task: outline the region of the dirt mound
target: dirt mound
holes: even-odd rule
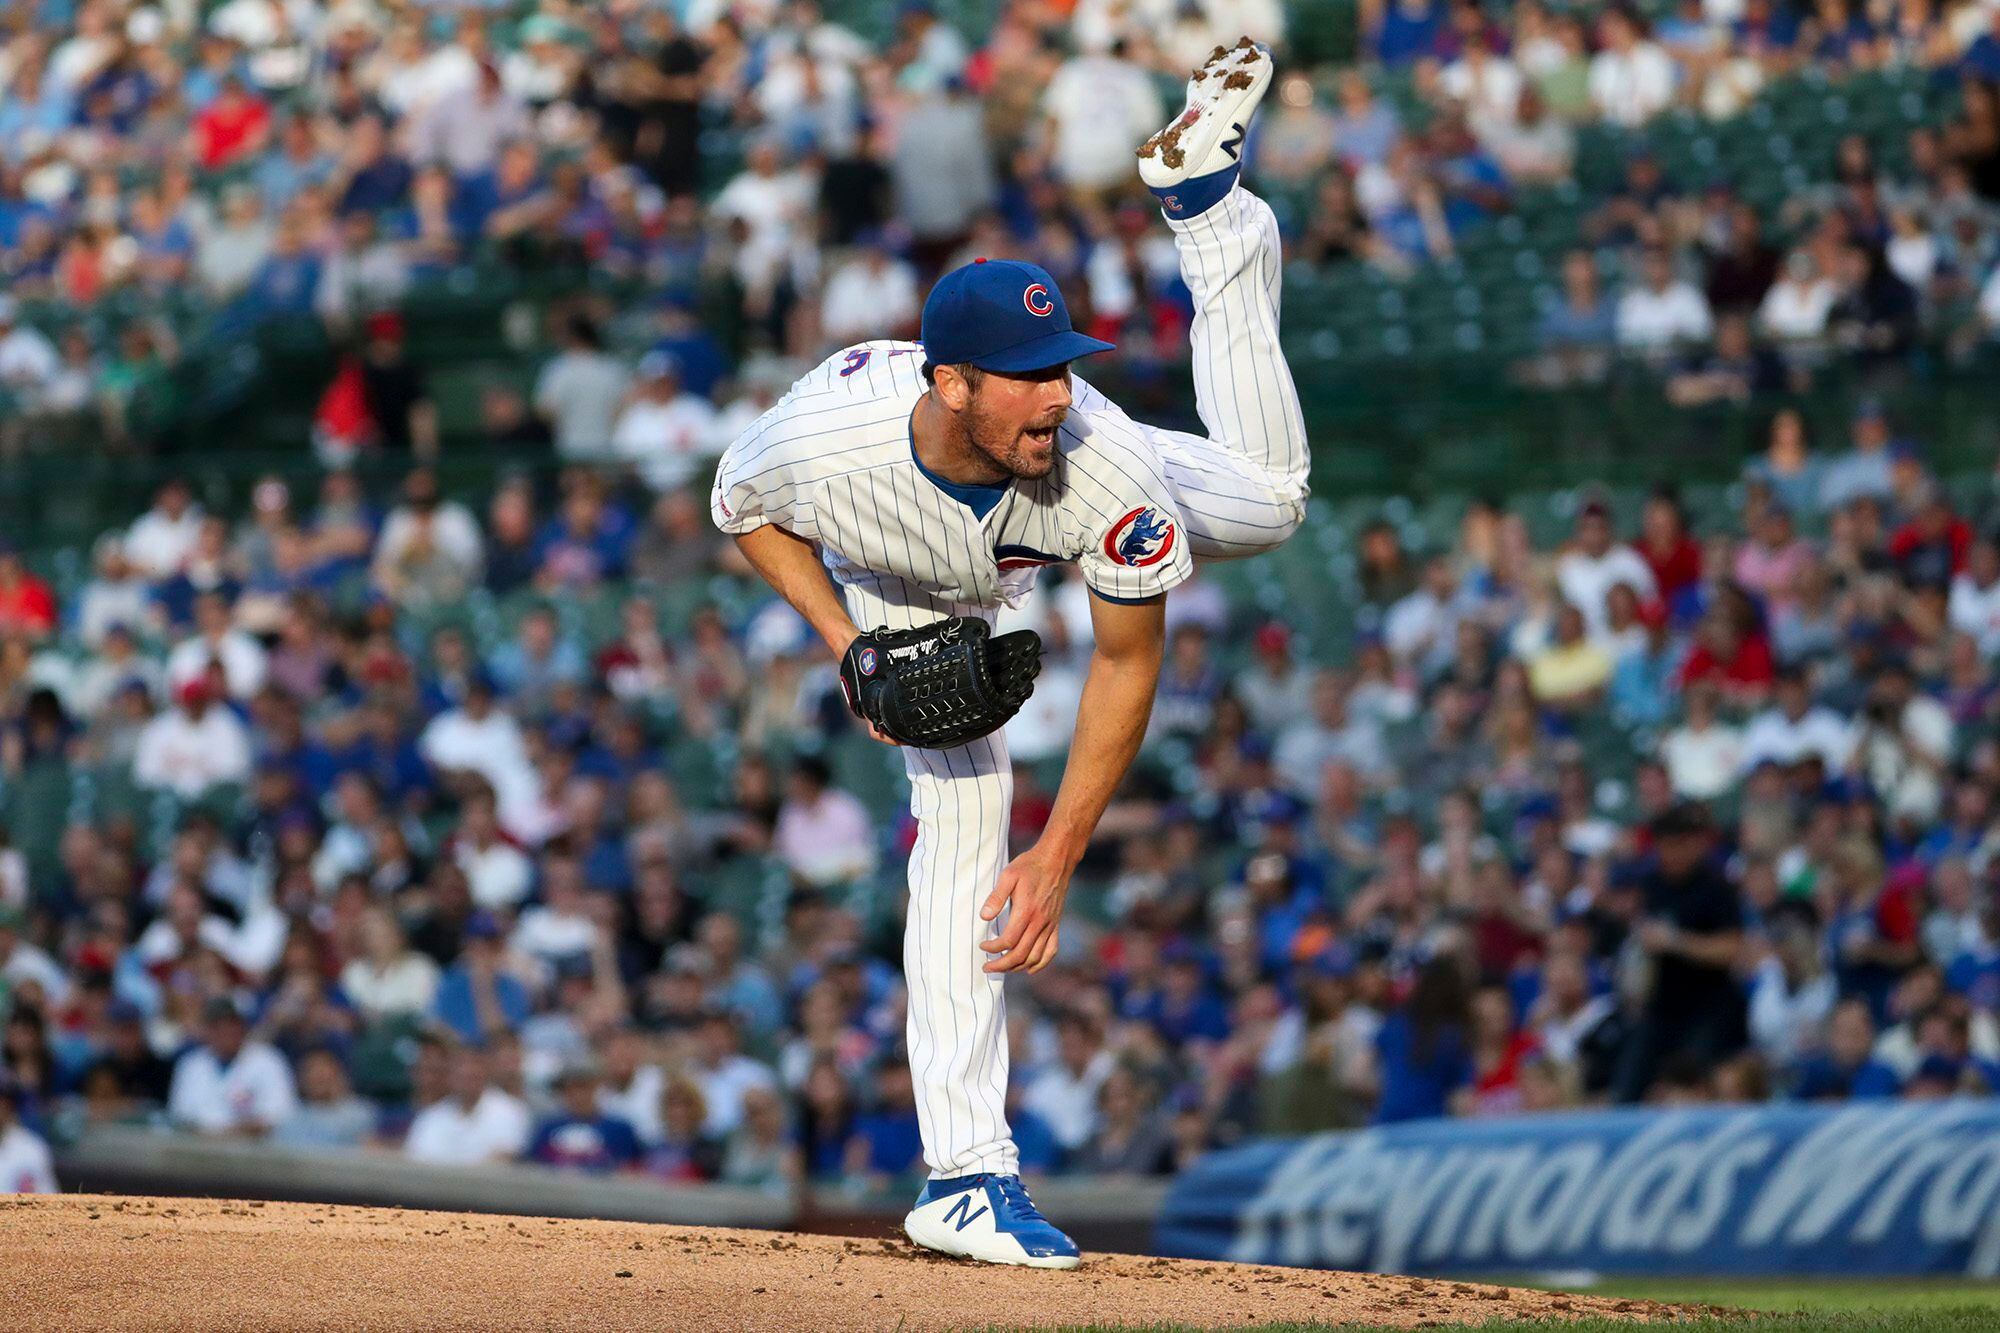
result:
[[[1682,1307],[1558,1295],[1442,1281],[1123,1256],[1089,1256],[1075,1273],[996,1268],[944,1260],[903,1243],[718,1229],[291,1204],[72,1195],[0,1201],[0,1307],[17,1327],[216,1330],[293,1328],[384,1329],[932,1329],[1001,1325],[1185,1323],[1224,1326],[1281,1320],[1358,1321],[1415,1327],[1507,1317],[1573,1318],[1594,1315],[1649,1323],[1687,1313]]]

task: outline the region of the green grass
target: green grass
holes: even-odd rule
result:
[[[1761,1333],[1991,1333],[2000,1332],[2000,1285],[1957,1281],[1729,1280],[1616,1280],[1575,1290],[1588,1295],[1719,1306],[1760,1313],[1752,1326]],[[1557,1325],[1533,1321],[1499,1320],[1458,1328],[1458,1333],[1548,1333],[1557,1328],[1573,1333],[1632,1333],[1633,1324],[1591,1319]],[[1389,1333],[1387,1326],[1275,1323],[1252,1326],[1253,1333]],[[1180,1324],[1067,1326],[1060,1333],[1130,1333],[1137,1327],[1152,1333],[1206,1333],[1205,1326]],[[1718,1315],[1672,1325],[1676,1329],[1729,1333],[1746,1333],[1744,1319]]]

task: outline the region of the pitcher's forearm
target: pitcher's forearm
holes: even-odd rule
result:
[[[775,525],[768,524],[736,537],[735,544],[757,573],[813,627],[837,659],[842,656],[859,632],[812,545]]]
[[[1158,680],[1159,660],[1117,661],[1100,654],[1093,657],[1080,702],[1071,750],[1057,797],[1041,840],[1076,865],[1144,739]]]

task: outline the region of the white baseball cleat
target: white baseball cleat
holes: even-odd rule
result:
[[[1029,1197],[1018,1175],[979,1174],[929,1181],[903,1224],[907,1236],[917,1245],[951,1256],[992,1263],[1055,1269],[1073,1269],[1081,1263],[1077,1245],[1041,1215]]]
[[[1232,48],[1217,46],[1208,60],[1189,77],[1184,108],[1169,125],[1138,148],[1139,170],[1143,183],[1157,192],[1237,167],[1244,135],[1273,75],[1273,63],[1269,49],[1245,36]]]

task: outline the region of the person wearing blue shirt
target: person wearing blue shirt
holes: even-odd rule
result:
[[[1381,1092],[1373,1123],[1383,1124],[1449,1114],[1454,1094],[1470,1085],[1474,1072],[1470,1043],[1470,991],[1464,963],[1456,957],[1442,956],[1425,963],[1406,1004],[1390,1014],[1375,1037]]]
[[[1397,67],[1413,63],[1420,58],[1437,54],[1438,41],[1445,30],[1444,6],[1439,0],[1394,0],[1385,7],[1372,38],[1376,57],[1386,66]]]
[[[393,806],[400,808],[430,795],[435,785],[432,772],[394,705],[377,702],[364,709],[363,731],[353,744],[333,757],[337,772],[358,771],[365,775]]]
[[[1858,998],[1848,998],[1836,1006],[1829,1020],[1827,1047],[1801,1060],[1790,1094],[1795,1101],[1813,1101],[1895,1097],[1900,1090],[1900,1080],[1891,1068],[1871,1057],[1876,1028],[1866,1001]]]
[[[578,1065],[563,1070],[556,1083],[558,1110],[539,1124],[524,1155],[527,1160],[564,1169],[601,1174],[625,1169],[638,1161],[642,1152],[635,1130],[626,1120],[601,1112],[598,1107],[599,1076],[594,1068]]]
[[[500,924],[490,912],[475,912],[466,925],[464,954],[442,977],[432,1004],[432,1017],[452,1030],[463,1042],[481,1044],[497,1031],[517,1031],[531,1013],[531,998],[523,981],[500,968],[502,949]]]
[[[922,1146],[910,1072],[903,1060],[885,1061],[877,1070],[875,1107],[857,1117],[846,1150],[847,1175],[897,1179],[922,1172]]]
[[[1162,987],[1151,996],[1139,1017],[1150,1023],[1168,1044],[1178,1049],[1193,1041],[1220,1042],[1229,1036],[1230,1027],[1227,1007],[1208,985],[1202,958],[1186,945],[1168,949]]]
[[[624,578],[635,533],[633,520],[623,508],[606,501],[597,483],[585,476],[571,485],[558,515],[547,521],[536,539],[535,563],[542,573],[565,585],[591,584]]]

